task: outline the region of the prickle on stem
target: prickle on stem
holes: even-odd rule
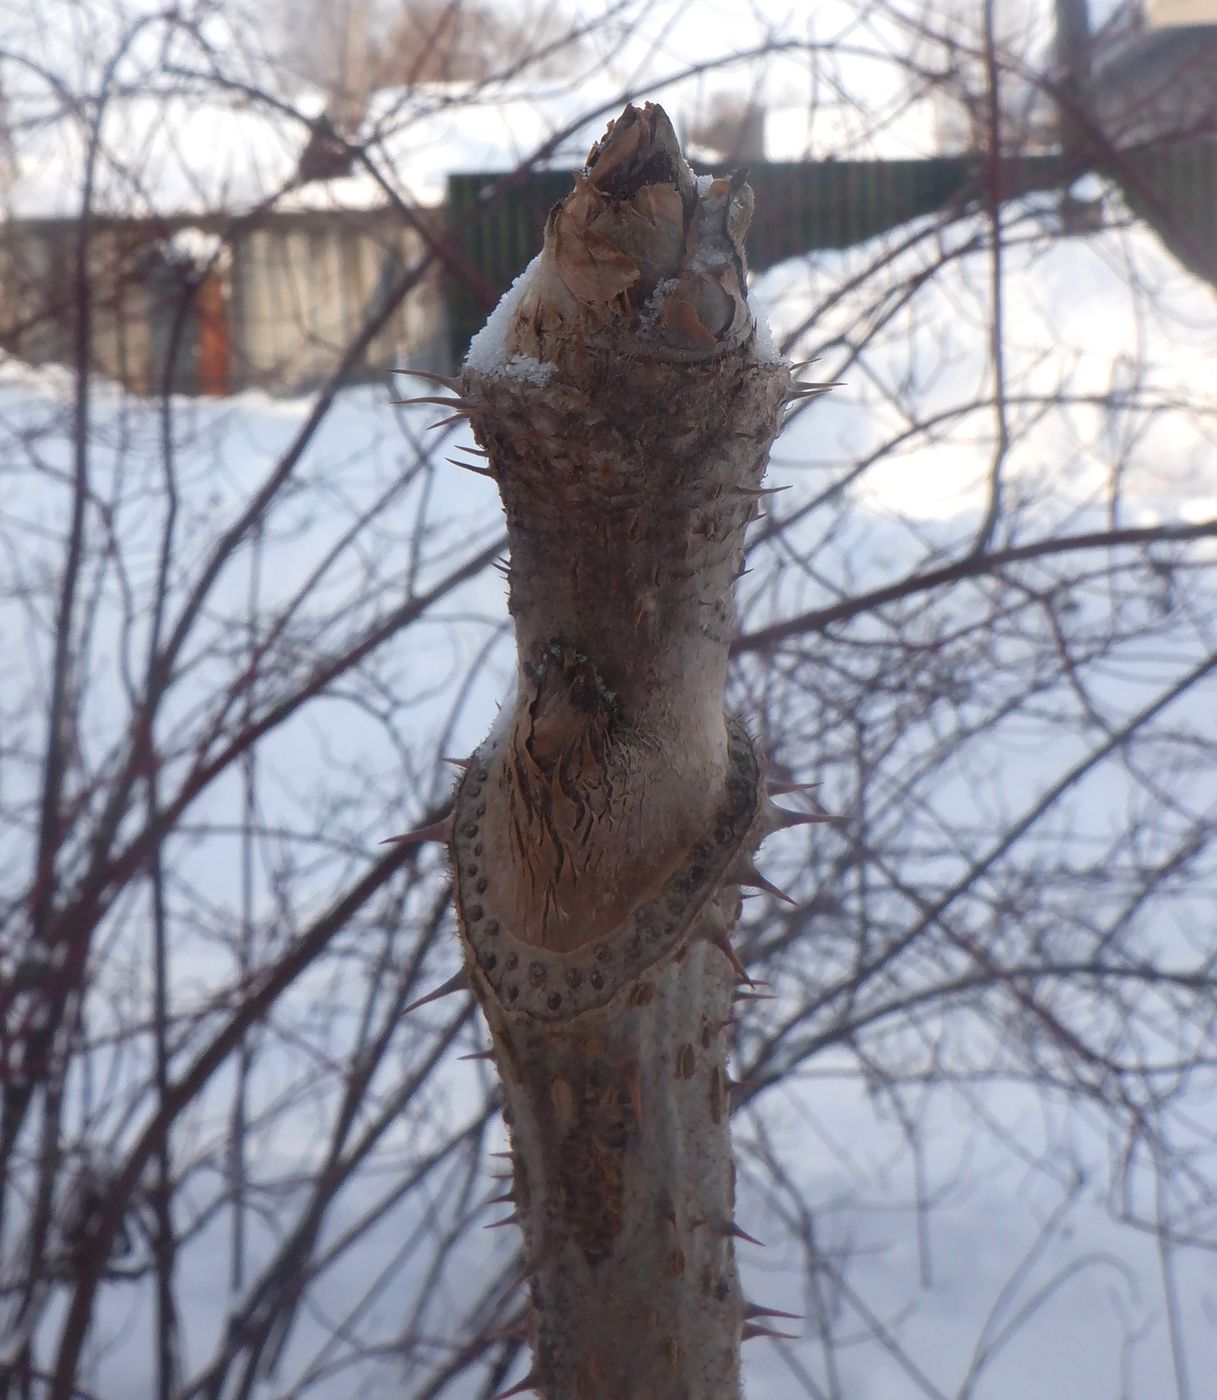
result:
[[[752,1321],[763,1317],[779,1318],[795,1321],[803,1321],[802,1315],[771,1308],[755,1303],[748,1303],[745,1307],[743,1315],[746,1321]]]
[[[411,846],[434,842],[447,844],[451,838],[452,828],[452,819],[451,815],[411,831],[385,838],[379,844],[394,844],[402,846]]]
[[[745,1231],[733,1220],[723,1231],[724,1235],[728,1237],[742,1240],[762,1248],[766,1247],[762,1241]]]
[[[762,1337],[774,1339],[797,1340],[799,1334],[786,1333],[754,1323],[749,1323],[744,1326],[741,1333],[741,1340],[746,1341]]]
[[[466,971],[463,967],[449,979],[431,992],[411,1003],[403,1009],[402,1015],[407,1015],[421,1007],[451,994],[469,989],[469,983]]]
[[[396,368],[392,372],[396,374],[417,378],[433,383],[448,390],[453,393],[459,395],[462,387],[459,379],[434,372],[407,368]]]
[[[760,890],[796,908],[797,901],[766,878],[751,860],[739,861],[729,873],[729,878],[742,886]]]

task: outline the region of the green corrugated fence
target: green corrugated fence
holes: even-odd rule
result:
[[[990,173],[982,156],[897,161],[839,161],[752,164],[748,172],[760,211],[748,238],[749,265],[758,271],[805,252],[851,246],[920,217],[958,204],[961,210],[984,196]],[[544,171],[515,176],[492,198],[488,197],[502,174],[451,175],[448,186],[448,218],[457,240],[457,265],[478,270],[480,287],[456,273],[450,277],[447,294],[454,361],[459,364],[471,335],[483,324],[489,307],[539,249],[548,212],[572,187],[567,171]],[[1160,150],[1125,153],[1107,173],[1121,186],[1131,207],[1156,228],[1172,251],[1196,273],[1217,282],[1217,144],[1197,142]],[[1003,198],[1063,186],[1065,169],[1059,155],[1005,158],[1000,172]],[[469,217],[480,201],[485,205],[480,216]]]
[[[1119,185],[1132,212],[1152,226],[1173,254],[1194,273],[1217,287],[1217,141],[1197,141],[1134,154],[1110,173]]]

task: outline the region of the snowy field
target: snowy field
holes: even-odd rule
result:
[[[915,1145],[888,1098],[838,1049],[808,1058],[739,1113],[741,1222],[769,1246],[740,1252],[749,1295],[804,1316],[798,1341],[750,1342],[744,1352],[749,1396],[950,1397],[972,1400],[1199,1400],[1217,1372],[1217,1305],[1212,1200],[1196,1195],[1190,1226],[1209,1246],[1168,1248],[1144,1225],[1163,1186],[1137,1165],[1123,1175],[1109,1120],[1074,1096],[1000,1074],[1000,1028],[973,1018],[957,1029],[947,1009],[935,1013],[980,1064],[993,1042],[994,1076],[922,1092]],[[741,592],[744,635],[963,553],[984,511],[996,431],[986,333],[993,292],[986,250],[963,251],[980,224],[928,225],[867,247],[784,265],[756,281],[754,302],[791,358],[820,357],[808,372],[844,385],[794,416],[773,453],[768,483],[790,488],[771,500]],[[1032,201],[1007,210],[1003,291],[1010,450],[1003,465],[1008,544],[1102,528],[1205,521],[1217,516],[1217,295],[1179,271],[1146,231],[1123,227],[1081,242],[1048,238],[1052,207]],[[241,613],[287,610],[300,670],[342,630],[372,629],[404,599],[437,587],[501,536],[493,485],[445,464],[461,434],[428,432],[432,409],[398,409],[379,385],[342,392],[323,419],[259,547],[221,572],[165,716],[168,733],[188,732],[213,685],[231,673]],[[311,702],[258,745],[259,823],[283,835],[255,883],[253,919],[280,923],[284,939],[344,877],[355,878],[388,832],[409,827],[449,784],[439,755],[468,752],[486,732],[513,665],[501,577],[481,566],[326,698]],[[100,756],[122,741],[124,674],[145,654],[151,619],[122,605],[147,591],[157,566],[164,445],[171,440],[180,497],[176,567],[186,579],[291,445],[313,405],[250,396],[219,402],[140,403],[99,385],[90,410],[90,469],[99,497],[120,501],[125,574],[98,565],[85,748]],[[36,774],[38,728],[27,707],[30,670],[41,685],[36,588],[58,565],[72,460],[70,376],[0,365],[0,454],[5,582],[0,629],[11,662],[0,677],[0,714],[15,751],[4,777],[10,801]],[[243,794],[234,772],[201,794],[173,851],[174,899],[191,902],[190,935],[174,950],[178,1008],[203,1007],[232,980],[230,930],[244,899],[237,827]],[[941,769],[927,801],[947,829],[980,832],[1033,797],[1074,760],[1078,736],[1056,731],[1046,709],[976,747],[984,763]],[[198,1223],[179,1264],[187,1375],[207,1362],[230,1307],[224,1222],[206,1216],[216,1186],[203,1171],[183,1192]],[[1111,668],[1095,673],[1089,700],[1113,722],[1214,646],[1211,612],[1123,647]],[[150,1295],[111,1285],[91,1358],[95,1393],[110,1400],[150,1394]],[[310,1308],[327,1328],[428,1216],[443,1221],[450,1200],[406,1201],[316,1284]],[[140,906],[115,918],[97,974],[93,1030],[135,1013],[149,982]],[[1141,800],[1139,775],[1110,764],[1079,791],[1044,840],[1098,849],[1116,814]],[[478,1110],[485,1080],[481,1065],[449,1064],[395,1132],[413,1150]],[[1151,910],[1148,943],[1203,964],[1217,937],[1208,876],[1186,902]],[[320,1151],[320,1104],[304,1102],[256,1141],[257,1171],[307,1173]],[[99,1049],[91,1122],[116,1153],[147,1110],[119,1091],[136,1073],[124,1057]],[[832,292],[878,267],[897,289],[945,259],[942,270],[860,348],[862,294],[832,303]],[[304,1027],[314,1003],[330,1015],[317,1042],[340,1046],[359,1018],[358,991],[318,973],[295,992]],[[404,1357],[326,1380],[322,1366],[307,1393],[325,1400],[398,1395]],[[1217,1170],[1205,1124],[1217,1117],[1212,1071],[1197,1071],[1175,1122],[1197,1124],[1194,1171],[1213,1186]],[[815,880],[815,849],[792,839],[767,851],[766,870],[807,897]],[[183,1130],[182,1156],[201,1160],[226,1131],[227,1084]],[[733,683],[733,701],[797,704],[748,649]],[[307,1322],[296,1326],[277,1377],[254,1393],[284,1397],[316,1352]],[[286,1038],[261,1060],[255,1096],[270,1102],[297,1082]],[[385,1184],[375,1161],[339,1201],[323,1238],[331,1240]],[[468,1281],[511,1255],[512,1242],[474,1230],[460,1257]],[[1217,693],[1211,677],[1171,714],[1178,727],[1211,732]],[[1180,776],[1175,799],[1192,816],[1214,818],[1213,771]],[[445,1275],[417,1326],[442,1338],[445,1308],[460,1301],[461,1278]],[[272,1202],[250,1227],[248,1280],[281,1231]],[[912,854],[905,879],[935,886],[950,878],[950,856]],[[413,1264],[369,1312],[392,1335],[396,1300],[410,1294]],[[438,864],[411,891],[403,919],[419,919],[440,887]],[[27,833],[0,832],[0,866],[27,869]],[[759,1036],[794,992],[779,979],[776,1000],[745,1013]],[[295,850],[289,909],[267,873]],[[447,933],[426,965],[437,979],[452,968],[455,941]],[[980,604],[980,585],[958,586],[958,621]],[[806,938],[796,959],[814,984],[818,947]],[[189,766],[186,753],[168,763],[166,787]],[[356,521],[366,521],[357,551],[343,543]],[[291,601],[321,571],[303,610]],[[824,801],[847,801],[827,776]],[[911,766],[927,734],[909,736]],[[62,1300],[49,1300],[48,1338]]]

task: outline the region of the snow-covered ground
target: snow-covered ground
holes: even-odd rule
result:
[[[1151,1179],[1137,1170],[1119,1187],[1108,1128],[1075,1101],[998,1081],[942,1096],[920,1121],[918,1153],[875,1083],[868,1094],[830,1059],[762,1100],[767,1152],[788,1169],[794,1189],[772,1193],[747,1224],[771,1248],[743,1253],[754,1294],[806,1316],[802,1340],[749,1356],[750,1395],[840,1395],[845,1400],[941,1395],[1006,1400],[1202,1395],[1217,1362],[1217,1291],[1207,1249],[1166,1251],[1150,1228],[1114,1221],[1122,1188],[1143,1220],[1155,1218]],[[1015,541],[1102,527],[1217,518],[1216,401],[1210,367],[1217,347],[1217,292],[1180,271],[1151,235],[1134,225],[1078,242],[1044,238],[1055,217],[1049,200],[1008,207],[1001,282],[1006,386],[1012,442],[1003,470]],[[996,432],[987,337],[994,290],[987,250],[976,248],[933,278],[920,298],[855,359],[852,351],[870,325],[851,299],[832,307],[833,292],[891,254],[894,241],[790,263],[760,279],[756,295],[791,355],[821,354],[805,376],[846,381],[778,440],[768,480],[792,488],[769,503],[774,518],[805,522],[806,499],[821,500],[832,481],[847,481],[852,507],[815,557],[815,583],[793,568],[789,594],[763,577],[747,626],[894,580],[940,556],[962,554],[985,505]],[[1071,740],[1046,725],[1015,740],[996,732],[988,742],[992,768],[939,778],[943,823],[977,829],[1041,791],[1068,763]],[[1133,800],[1136,776],[1117,770],[1099,774],[1049,839],[1082,850]],[[1092,692],[1114,716],[1141,704],[1160,678],[1154,644],[1131,649]],[[968,222],[941,235],[931,224],[889,270],[890,285],[901,289],[978,232]],[[821,1295],[783,1283],[784,1268],[807,1263],[790,1239],[801,1209],[808,1212],[822,1256]],[[1183,923],[1205,958],[1217,947],[1211,881]],[[1212,680],[1176,714],[1180,727],[1211,733],[1217,690]],[[1166,902],[1147,935],[1149,947],[1184,946]],[[1217,1085],[1200,1079],[1189,1112],[1211,1124]],[[1210,786],[1179,786],[1179,800],[1215,817]],[[1107,199],[1108,216],[1121,223],[1118,199],[1094,185],[1081,193]],[[1212,652],[1211,615],[1189,645]],[[942,436],[909,428],[936,419],[950,424]],[[1056,394],[1070,402],[1042,415],[1042,398]],[[1209,1174],[1217,1165],[1211,1147],[1196,1159]],[[855,481],[850,472],[871,459],[877,464]],[[760,1150],[747,1122],[738,1136]]]

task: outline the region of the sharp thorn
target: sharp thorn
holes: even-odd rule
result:
[[[427,395],[404,399],[396,399],[392,401],[395,406],[414,406],[424,404],[459,408],[461,415],[466,415],[470,412],[470,408],[463,399],[443,396],[432,396]]]
[[[452,757],[453,756],[442,756],[441,761],[456,767],[462,771],[468,770],[472,763],[472,759]]]
[[[781,830],[796,827],[801,825],[830,823],[842,820],[834,814],[822,813],[808,813],[789,809],[770,803],[767,809],[767,815],[772,830]]]
[[[500,1220],[488,1223],[483,1228],[489,1230],[501,1228],[519,1223],[520,1218],[518,1213],[514,1212],[507,1217]]]
[[[482,1051],[473,1052],[459,1056],[458,1061],[494,1060],[494,1053],[492,1049],[480,1050]]]
[[[510,1389],[499,1393],[492,1400],[510,1400],[510,1398],[536,1389],[539,1379],[535,1371],[530,1371],[528,1375],[520,1382]]]
[[[384,839],[378,844],[418,845],[433,841],[446,843],[450,840],[452,828],[451,817],[449,816],[420,828]]]
[[[462,391],[459,379],[438,373],[406,368],[397,368],[391,371],[395,374],[418,378],[436,384],[458,394]]]
[[[741,1341],[746,1341],[757,1338],[764,1337],[775,1339],[798,1340],[798,1334],[790,1334],[760,1325],[749,1323],[744,1326],[741,1335]]]
[[[749,1001],[776,1000],[776,995],[769,993],[743,992],[738,990],[733,992],[732,996],[732,1000],[736,1002]]]
[[[760,890],[797,908],[797,901],[765,878],[751,861],[738,863],[731,872],[729,878],[744,886]]]
[[[494,479],[496,474],[491,469],[477,466],[471,463],[464,462],[451,457],[446,459],[451,464],[477,475]]]
[[[765,783],[766,792],[772,797],[790,795],[814,790],[821,785],[820,781],[810,782],[776,781],[766,778]]]
[[[487,1154],[493,1157],[510,1160],[513,1158],[513,1153],[509,1151],[501,1151]]]
[[[462,411],[428,425],[427,431],[448,427],[460,422],[467,421],[469,415],[468,411]]]
[[[783,486],[773,487],[749,487],[737,485],[733,488],[736,493],[751,498],[760,498],[778,494],[794,487],[791,483]]]
[[[751,987],[755,985],[731,943],[726,929],[720,921],[713,919],[713,927],[708,927],[705,935],[708,941],[726,957],[739,979]]]
[[[792,375],[800,371],[810,365],[818,362],[821,357],[817,356],[796,362],[792,362],[789,366]]]
[[[763,1242],[745,1231],[737,1224],[733,1221],[723,1232],[727,1237],[739,1239],[758,1246],[764,1248]]]
[[[770,1308],[754,1303],[747,1303],[744,1312],[745,1320],[752,1320],[764,1317],[771,1317],[792,1320],[804,1320],[802,1315]]]
[[[821,396],[836,387],[842,387],[842,382],[809,383],[798,383],[786,396],[787,403],[800,401]]]
[[[492,1206],[502,1204],[515,1204],[515,1199],[514,1192],[507,1192],[486,1202],[487,1206]]]
[[[463,968],[439,987],[404,1008],[402,1015],[407,1015],[423,1006],[441,998],[459,991],[467,990],[468,984],[466,973]]]

